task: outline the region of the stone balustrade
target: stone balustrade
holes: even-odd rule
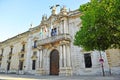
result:
[[[37,46],[46,45],[44,44],[52,43],[63,40],[71,40],[71,36],[68,34],[61,34],[59,35],[58,35],[47,38],[40,40],[37,41]]]

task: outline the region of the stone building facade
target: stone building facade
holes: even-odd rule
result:
[[[71,11],[67,11],[66,7],[62,7],[59,13],[56,13],[56,9],[55,5],[52,9],[52,13],[48,19],[46,15],[44,15],[41,22],[38,26],[31,28],[27,31],[23,33],[17,35],[0,43],[0,73],[7,73],[26,74],[45,75],[57,75],[62,76],[81,75],[102,75],[101,64],[99,60],[101,55],[104,61],[103,63],[104,71],[106,75],[109,75],[109,73],[114,74],[120,74],[120,50],[112,49],[105,52],[101,52],[99,55],[99,51],[91,51],[87,52],[85,51],[81,48],[73,45],[74,37],[75,33],[79,30],[81,25],[81,21],[79,17],[82,14],[77,10]]]

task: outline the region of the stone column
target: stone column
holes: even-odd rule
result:
[[[64,67],[66,67],[66,49],[64,44],[63,47],[63,51],[64,59],[63,57],[64,61]]]
[[[60,45],[60,58],[59,62],[60,64],[60,68],[64,67],[63,66],[63,59],[62,55],[63,57],[62,49],[62,45]]]
[[[68,41],[61,41],[60,50],[60,54],[61,52],[60,57],[60,76],[71,76],[72,75],[71,62],[71,57],[70,50],[70,46]]]
[[[65,44],[62,43],[60,47],[60,70],[59,75],[62,76],[66,76],[66,55]]]
[[[44,74],[43,65],[43,49],[41,47],[39,50],[39,67],[37,71],[37,75],[43,75]]]
[[[66,33],[65,21],[64,19],[63,22],[63,33]]]
[[[42,63],[42,48],[40,51],[40,67],[41,69],[43,64]]]
[[[40,66],[40,52],[39,54],[40,51],[38,49],[37,54],[36,65],[36,70],[38,70]]]
[[[40,66],[38,67],[39,69],[42,68],[42,49],[39,49],[38,61],[40,63],[38,65]]]
[[[51,27],[49,27],[48,32],[48,36],[51,37]]]
[[[44,63],[43,55],[43,49],[41,49],[40,60],[41,65],[40,66],[40,72],[42,76],[44,73],[44,68],[43,70],[44,66],[44,65],[43,61]]]
[[[66,18],[66,32],[68,35],[69,31],[69,24]]]
[[[60,27],[60,34],[63,34],[63,24],[61,20]]]
[[[67,47],[67,54],[66,52],[67,56],[67,67],[71,67],[71,56],[70,51],[70,47],[67,43],[66,49]]]
[[[68,32],[68,23],[66,18],[64,21],[64,33],[67,34]]]
[[[70,45],[68,44],[66,44],[66,50],[67,48],[66,55],[67,61],[66,74],[67,76],[71,76],[72,74],[71,59],[71,58]]]

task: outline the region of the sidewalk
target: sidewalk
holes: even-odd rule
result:
[[[67,77],[63,76],[48,76],[50,75],[46,76],[32,75],[23,75],[9,74],[0,74],[0,80],[2,79],[3,80],[5,79],[10,80],[120,80],[120,76],[119,75],[113,76],[104,76],[106,77],[100,76],[71,76]]]

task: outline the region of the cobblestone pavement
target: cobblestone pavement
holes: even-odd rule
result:
[[[119,75],[117,76],[104,76],[106,77],[98,76],[72,76],[68,77],[62,76],[46,76],[32,75],[23,75],[9,74],[0,74],[0,80],[120,80],[120,76]]]

